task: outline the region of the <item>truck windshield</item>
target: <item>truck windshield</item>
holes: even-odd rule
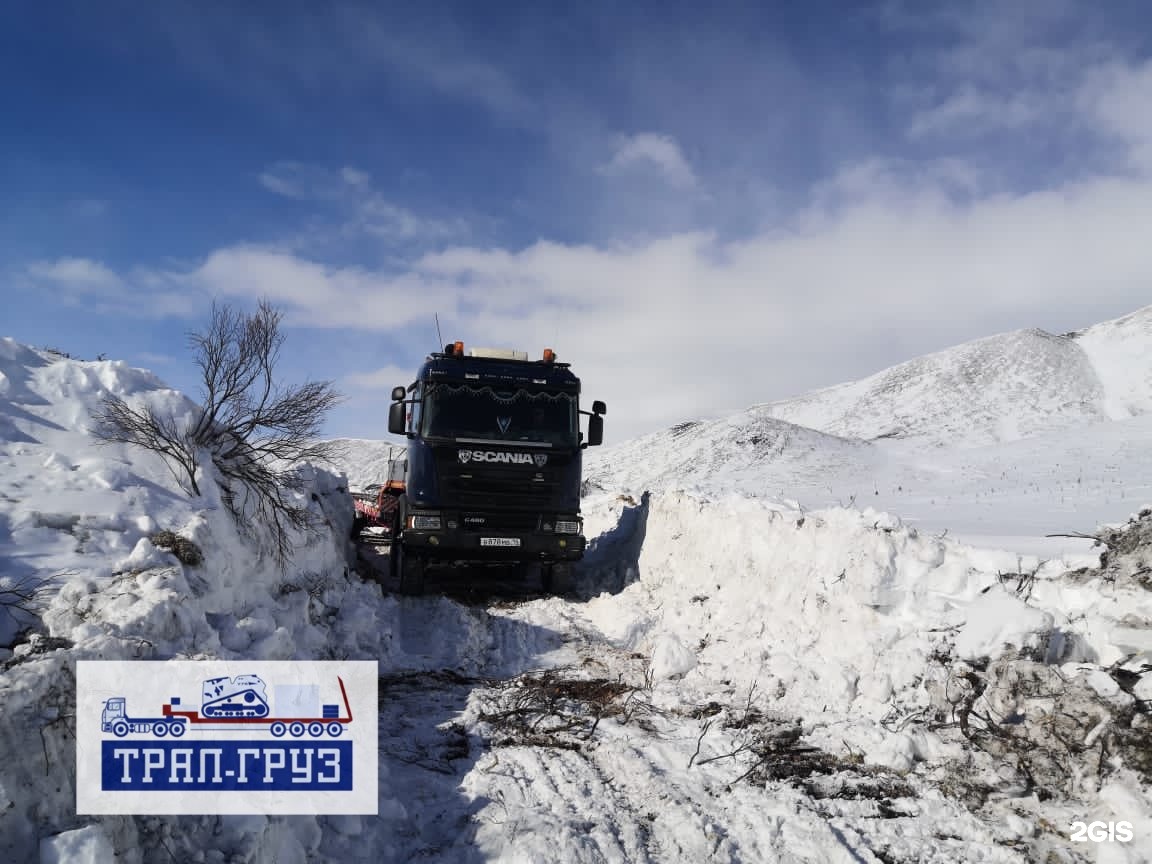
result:
[[[557,446],[575,446],[577,442],[577,407],[575,394],[558,392],[495,389],[489,386],[481,387],[438,383],[427,386],[424,394],[422,433],[429,437],[467,438],[493,441],[546,443]]]

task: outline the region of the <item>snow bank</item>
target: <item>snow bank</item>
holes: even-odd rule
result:
[[[634,505],[603,497],[589,508],[589,523],[603,525],[645,508],[643,542],[623,591],[616,570],[593,555],[586,590],[607,586],[582,609],[588,623],[622,651],[647,655],[655,691],[664,706],[745,705],[802,723],[806,743],[835,752],[858,752],[867,765],[924,778],[977,811],[999,798],[1019,803],[1030,786],[1057,798],[1048,810],[1024,801],[1032,817],[1069,822],[1090,807],[1114,820],[1152,818],[1151,771],[1141,752],[1152,737],[1117,678],[1132,686],[1148,686],[1134,671],[1152,659],[1152,644],[1131,652],[1150,632],[1152,593],[1132,578],[1106,583],[1100,571],[1085,571],[1059,559],[1047,561],[965,546],[947,538],[926,536],[883,513],[838,509],[804,512],[758,500],[661,492]],[[1106,805],[1109,783],[1128,790],[1130,807],[1116,809]],[[1114,538],[1116,548],[1128,551],[1128,573],[1141,573],[1140,554]],[[1071,751],[1062,750],[1061,740],[1082,742]],[[1022,828],[1021,842],[1032,842],[1031,829]],[[1127,660],[1123,669],[1109,668],[1118,658]],[[1001,808],[988,818],[1008,820]]]
[[[1010,593],[1000,585],[988,590],[967,607],[967,619],[955,637],[954,652],[957,657],[968,660],[999,656],[1008,647],[1035,649],[1045,642],[1053,629],[1053,616],[1030,606],[1014,594]]]
[[[347,570],[352,506],[343,477],[306,465],[298,503],[311,511],[320,533],[292,535],[297,552],[286,571],[261,552],[259,525],[242,536],[220,503],[219,490],[210,477],[203,479],[201,497],[189,499],[156,454],[119,445],[98,445],[89,433],[93,415],[106,393],[186,411],[192,404],[150,374],[115,362],[88,363],[52,356],[3,339],[0,343],[0,575],[0,589],[18,579],[44,585],[38,632],[12,646],[0,685],[0,860],[62,861],[150,860],[307,862],[322,854],[326,839],[353,828],[343,822],[325,834],[326,817],[184,817],[179,819],[76,817],[74,781],[74,662],[79,659],[245,658],[258,659],[388,659],[397,605]],[[173,533],[200,551],[200,564],[184,563],[160,545],[159,528]],[[403,813],[381,766],[382,812]],[[0,641],[11,646],[19,621],[0,620]],[[377,848],[387,849],[386,831]]]

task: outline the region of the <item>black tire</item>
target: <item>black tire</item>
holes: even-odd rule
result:
[[[542,588],[547,593],[557,595],[564,595],[570,593],[572,586],[572,573],[571,564],[564,562],[542,563]]]
[[[401,595],[415,596],[424,593],[425,567],[423,559],[410,553],[406,548],[403,541],[403,529],[406,524],[408,507],[406,495],[400,495],[394,512],[393,533],[389,558],[392,581],[398,584],[398,590]]]
[[[424,593],[425,581],[425,562],[418,556],[410,554],[406,549],[402,541],[396,539],[393,543],[391,556],[393,580],[398,581],[400,595],[415,596]]]
[[[423,594],[425,589],[425,563],[423,559],[417,556],[408,554],[401,545],[401,553],[400,582],[399,589],[401,594],[409,596],[417,596]]]

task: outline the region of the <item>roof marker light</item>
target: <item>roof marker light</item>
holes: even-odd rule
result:
[[[543,361],[546,363],[552,363],[555,359],[555,352],[550,348],[545,348],[543,354]]]
[[[463,356],[464,348],[464,343],[461,341],[456,341],[453,346],[453,352],[454,356],[461,357]]]

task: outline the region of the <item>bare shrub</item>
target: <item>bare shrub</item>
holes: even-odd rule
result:
[[[0,631],[8,629],[18,632],[29,628],[38,621],[57,578],[68,573],[46,578],[30,575],[0,576]]]
[[[208,330],[189,334],[194,359],[200,370],[202,403],[188,419],[146,405],[138,410],[116,395],[107,397],[97,415],[95,433],[101,441],[130,443],[160,454],[181,486],[191,495],[201,494],[198,475],[210,463],[220,484],[222,501],[240,531],[252,537],[251,525],[263,525],[269,530],[269,549],[281,566],[292,556],[292,531],[317,529],[309,510],[295,502],[294,494],[304,486],[296,465],[308,461],[329,462],[334,447],[318,439],[324,417],[341,399],[329,380],[288,387],[277,384],[274,373],[284,339],[279,327],[283,314],[264,299],[253,314],[245,314],[227,305],[214,305]]]
[[[569,677],[568,669],[554,669],[536,673],[526,673],[497,686],[478,718],[501,736],[495,742],[497,746],[522,745],[550,747],[581,751],[581,742],[592,738],[602,718],[611,717],[624,724],[639,716],[651,713],[651,706],[633,698],[640,688],[630,685],[619,679]]]

